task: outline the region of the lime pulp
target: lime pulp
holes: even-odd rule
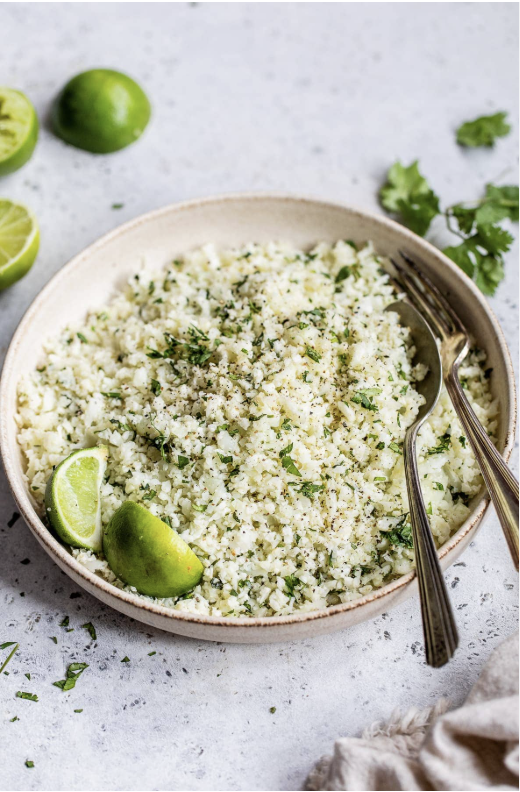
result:
[[[29,160],[33,153],[37,141],[39,126],[36,112],[31,102],[22,92],[5,87],[0,87],[0,177],[11,173],[19,169]]]
[[[81,449],[73,452],[57,466],[48,483],[45,496],[45,503],[47,515],[52,526],[63,541],[74,547],[90,549],[96,552],[101,551],[102,539],[100,496],[100,490],[106,467],[108,450],[104,445],[93,448]]]
[[[0,199],[0,291],[6,288],[24,276],[33,265],[39,249],[39,231],[36,219],[30,210],[22,205],[16,204],[6,199]]]

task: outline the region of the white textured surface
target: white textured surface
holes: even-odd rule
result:
[[[101,64],[128,71],[144,85],[154,105],[153,121],[143,140],[127,150],[103,159],[66,147],[44,128],[33,160],[20,172],[0,182],[0,195],[28,202],[41,220],[42,246],[36,266],[22,282],[0,296],[2,358],[17,321],[41,287],[75,253],[110,228],[145,211],[179,199],[242,189],[279,189],[344,200],[368,209],[377,209],[376,192],[388,166],[399,156],[406,162],[416,157],[445,203],[478,197],[486,180],[516,181],[518,130],[491,150],[463,152],[454,144],[454,130],[460,122],[484,112],[506,109],[517,119],[517,6],[513,4],[162,4],[19,4],[0,7],[2,80],[27,92],[45,120],[53,95],[73,73]],[[430,705],[441,695],[460,703],[493,647],[517,626],[516,579],[496,517],[492,515],[463,559],[447,573],[461,636],[460,648],[449,666],[436,672],[424,666],[418,603],[413,600],[375,621],[335,635],[295,644],[259,647],[204,644],[164,634],[124,618],[86,594],[70,598],[77,590],[38,546],[21,520],[7,527],[14,508],[3,474],[0,479],[0,641],[19,640],[21,649],[0,681],[1,789],[76,790],[276,790],[299,789],[309,768],[340,734],[355,735],[372,720],[386,717],[395,706]],[[506,280],[493,303],[517,360],[518,247],[509,255]],[[65,694],[52,686],[72,659],[91,663],[74,691]],[[94,644],[79,626],[89,620],[95,624],[99,638]],[[38,704],[14,698],[19,689],[38,693]],[[67,633],[57,625],[67,613],[76,631]],[[443,241],[439,225],[431,239]],[[35,762],[34,770],[23,766],[27,757]]]

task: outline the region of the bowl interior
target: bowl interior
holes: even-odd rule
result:
[[[491,388],[500,405],[499,416],[498,447],[507,455],[511,448],[514,429],[514,381],[508,352],[498,324],[481,294],[465,275],[437,250],[402,227],[384,218],[369,215],[341,205],[289,196],[256,195],[252,194],[202,200],[170,206],[136,219],[110,233],[78,255],[53,278],[30,307],[13,338],[5,363],[1,381],[0,436],[3,458],[10,484],[25,517],[36,534],[47,533],[45,545],[59,545],[48,533],[39,519],[24,481],[22,456],[16,440],[16,389],[20,376],[38,365],[43,340],[55,334],[69,322],[76,321],[89,310],[102,306],[123,284],[128,277],[144,266],[152,268],[160,267],[190,249],[212,242],[219,246],[231,246],[253,241],[286,240],[306,248],[321,240],[351,239],[358,243],[371,240],[380,254],[395,256],[403,249],[416,259],[442,290],[480,346],[486,350],[492,369]]]

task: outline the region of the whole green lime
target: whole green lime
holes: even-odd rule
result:
[[[95,153],[107,154],[122,149],[138,139],[146,127],[150,118],[151,110],[149,100],[140,86],[128,76],[118,71],[107,69],[92,69],[79,74],[68,82],[56,99],[52,113],[52,124],[55,133],[66,142],[76,147]]]
[[[172,529],[144,507],[132,501],[126,501],[115,513],[104,530],[103,537],[103,552],[112,571],[125,583],[136,588],[139,593],[154,597],[164,598],[180,596],[196,586],[200,580],[203,570],[202,564],[186,542]]]

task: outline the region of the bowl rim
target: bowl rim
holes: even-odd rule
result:
[[[510,354],[502,329],[493,311],[482,294],[470,278],[436,247],[397,222],[383,215],[361,209],[341,201],[334,201],[312,196],[273,191],[248,191],[227,193],[175,202],[140,215],[118,226],[106,233],[75,255],[55,273],[30,304],[20,320],[9,345],[4,362],[0,382],[0,451],[7,479],[16,503],[25,521],[39,542],[60,567],[66,567],[85,582],[87,590],[100,589],[109,599],[114,598],[130,606],[176,621],[216,627],[263,628],[282,626],[328,618],[357,609],[388,596],[408,586],[416,576],[414,570],[360,598],[324,609],[277,616],[255,617],[214,616],[179,610],[152,602],[115,586],[80,564],[65,547],[50,532],[36,513],[28,492],[16,479],[15,466],[7,447],[8,423],[12,416],[7,415],[7,392],[11,382],[18,345],[26,327],[50,293],[70,271],[80,267],[84,259],[134,228],[168,214],[184,212],[204,205],[241,201],[251,202],[271,200],[312,205],[349,212],[400,234],[403,238],[425,249],[426,253],[436,258],[457,278],[463,281],[490,320],[507,370],[507,387],[510,406],[510,412],[502,455],[507,462],[511,456],[515,436],[517,412],[515,377]],[[439,550],[440,561],[444,560],[482,519],[490,504],[488,494],[484,493],[469,517]]]

